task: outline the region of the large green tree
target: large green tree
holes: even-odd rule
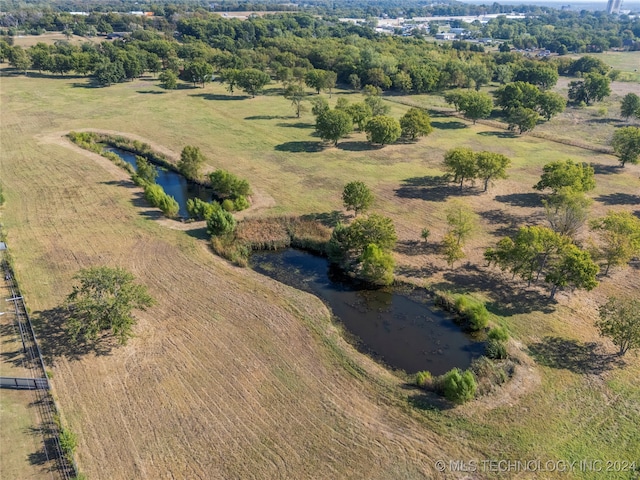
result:
[[[133,335],[132,330],[137,321],[132,315],[133,310],[144,310],[153,305],[154,301],[145,287],[134,282],[134,275],[121,268],[112,268],[104,266],[83,269],[74,278],[78,282],[66,299],[66,304],[69,314],[65,324],[74,342],[81,338],[94,341],[105,331],[109,331],[121,344],[125,344]]]
[[[625,355],[629,350],[640,348],[640,299],[636,298],[627,298],[609,297],[606,303],[599,307],[599,313],[600,319],[595,323],[601,335],[609,337],[619,349],[619,355]]]
[[[634,116],[640,118],[640,96],[634,93],[627,93],[623,98],[621,102],[621,116],[625,118],[633,117]]]
[[[476,176],[482,179],[484,183],[484,191],[487,191],[489,183],[496,179],[503,179],[507,178],[506,170],[511,163],[510,159],[504,155],[491,152],[483,151],[475,154],[476,172],[475,171]]]
[[[365,127],[365,131],[370,142],[383,145],[395,142],[400,136],[402,132],[400,124],[396,118],[380,115],[379,116],[375,116],[368,121]]]
[[[532,109],[523,107],[519,107],[512,110],[508,118],[509,129],[512,130],[518,129],[518,133],[521,134],[534,129],[537,124],[539,116],[538,112]]]
[[[604,274],[608,275],[610,267],[615,266],[625,265],[635,256],[640,255],[640,220],[631,213],[626,211],[609,211],[606,216],[596,219],[591,222],[591,228],[600,234],[600,245],[598,249],[598,257],[605,261],[605,270]]]
[[[330,110],[318,116],[316,122],[316,130],[322,139],[325,140],[332,141],[335,147],[338,143],[338,140],[352,132],[353,128],[352,120],[350,115],[344,111],[340,110]]]
[[[429,115],[424,110],[417,108],[410,108],[400,120],[400,124],[402,131],[402,136],[414,140],[418,137],[428,135],[433,131],[433,127],[431,125]]]
[[[444,157],[443,164],[447,172],[453,175],[453,182],[460,182],[460,189],[462,190],[464,180],[473,179],[477,176],[477,166],[474,153],[471,149],[463,147],[457,147],[447,151]]]
[[[580,289],[591,290],[598,285],[596,278],[599,268],[592,259],[588,251],[582,250],[574,244],[567,244],[560,251],[558,257],[552,260],[549,266],[549,270],[545,276],[545,282],[551,284],[551,288],[550,297],[553,299],[558,290],[569,286],[573,288]]]
[[[180,171],[186,178],[195,180],[199,178],[200,174],[200,170],[206,159],[198,147],[188,145],[183,148],[181,153],[181,157],[178,162],[177,166]]]
[[[465,92],[459,102],[459,109],[465,117],[471,120],[475,124],[478,119],[486,118],[490,115],[493,108],[493,100],[487,93],[481,92],[472,91],[468,92]]]
[[[545,209],[545,215],[552,229],[560,234],[574,238],[587,219],[589,208],[592,202],[590,198],[586,197],[584,193],[580,191],[576,191],[569,187],[564,187],[543,201]]]
[[[582,192],[586,192],[595,189],[595,183],[594,168],[584,163],[577,163],[570,160],[550,162],[544,166],[541,180],[532,188],[539,190],[551,189],[555,194],[564,187],[568,187],[575,191]]]
[[[595,101],[600,101],[611,94],[610,85],[610,79],[606,76],[596,73],[586,74],[583,80],[575,81],[570,82],[568,96],[570,100],[576,103],[584,102],[588,105]]]
[[[266,85],[270,83],[271,79],[268,73],[254,68],[249,68],[238,71],[236,81],[237,85],[245,92],[254,97],[263,90]]]
[[[182,75],[184,79],[193,83],[194,87],[199,84],[204,88],[206,82],[210,82],[213,78],[213,67],[208,63],[201,60],[189,62],[185,65]]]
[[[640,128],[631,126],[616,129],[613,137],[612,144],[615,153],[618,157],[623,167],[627,163],[637,164],[640,153]]]
[[[346,184],[342,194],[343,204],[347,210],[353,210],[356,216],[360,213],[365,211],[370,207],[374,200],[374,197],[371,191],[364,182],[358,181],[354,181]]]

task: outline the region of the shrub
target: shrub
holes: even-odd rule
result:
[[[160,209],[167,217],[176,217],[179,211],[179,206],[176,200],[172,197],[166,194],[166,193],[160,185],[154,184],[146,184],[144,187],[144,196],[151,205]]]
[[[233,200],[229,199],[225,199],[222,203],[222,209],[228,212],[233,212],[235,208],[235,206]]]
[[[426,227],[421,230],[421,238],[426,242],[427,242],[430,235],[430,230]]]
[[[78,442],[77,437],[74,433],[69,430],[65,428],[60,428],[60,433],[59,437],[60,445],[64,453],[68,460],[72,461],[74,453],[77,447]]]
[[[455,403],[461,404],[474,398],[477,388],[476,380],[472,372],[468,370],[462,372],[459,368],[454,368],[445,374],[442,379],[442,387],[445,397],[449,400]]]
[[[214,212],[207,220],[207,234],[214,236],[220,236],[229,234],[234,232],[236,225],[235,218],[228,212],[222,209]]]
[[[509,335],[507,331],[504,327],[494,327],[489,331],[488,335],[489,339],[491,339],[496,340],[501,342],[505,342],[509,339]]]
[[[415,376],[415,381],[416,385],[422,388],[428,388],[432,385],[433,379],[432,374],[428,371],[419,371]]]
[[[244,267],[248,266],[248,260],[250,251],[249,247],[237,241],[234,235],[224,235],[220,236],[212,236],[211,243],[213,249],[216,254],[230,261],[239,266]]]
[[[217,170],[210,175],[211,186],[218,196],[222,198],[229,198],[234,199],[240,196],[248,196],[251,192],[248,182],[235,176],[231,173],[223,170]]]
[[[198,198],[188,200],[186,205],[187,211],[190,217],[196,220],[205,220],[209,217],[216,211],[221,209],[220,203],[214,202],[206,202]]]
[[[462,318],[468,322],[469,328],[473,331],[478,331],[488,326],[489,314],[484,303],[467,296],[462,295],[457,298],[455,302],[455,309]]]
[[[234,207],[236,211],[241,211],[246,209],[250,207],[250,203],[249,202],[245,196],[241,195],[236,198],[234,202]]]
[[[485,350],[486,356],[491,359],[500,360],[507,358],[507,352],[505,343],[501,341],[496,339],[490,338],[486,345]]]

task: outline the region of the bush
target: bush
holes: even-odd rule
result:
[[[248,196],[251,192],[248,182],[237,177],[231,173],[223,170],[217,170],[210,174],[210,178],[211,186],[216,193],[216,195],[222,198],[228,198],[235,199],[241,196]]]
[[[468,322],[469,328],[473,331],[478,331],[484,328],[488,325],[489,318],[489,314],[484,303],[467,296],[462,295],[457,298],[455,302],[455,309],[462,318]]]
[[[236,211],[241,211],[246,209],[250,207],[250,203],[249,202],[245,196],[241,195],[241,196],[237,197],[234,202],[234,207]]]
[[[507,359],[507,352],[505,343],[499,340],[491,338],[487,343],[485,350],[486,356],[491,359],[498,360]]]
[[[77,437],[74,433],[69,430],[65,428],[60,428],[60,436],[59,434],[60,445],[64,453],[68,460],[73,461],[73,456],[78,444]]]
[[[226,211],[227,212],[233,212],[235,208],[235,204],[234,204],[233,200],[229,199],[225,199],[222,203],[222,209]]]
[[[221,209],[214,212],[207,220],[207,233],[212,236],[221,236],[230,234],[234,232],[236,225],[235,219],[231,213]]]
[[[455,403],[461,404],[474,398],[477,388],[476,380],[472,372],[468,370],[462,372],[459,368],[454,368],[444,375],[441,382],[444,395],[447,399]]]
[[[421,238],[426,242],[427,242],[430,235],[430,230],[426,227],[421,230]]]
[[[179,211],[179,205],[175,199],[167,194],[160,185],[154,184],[148,184],[144,186],[144,196],[151,205],[158,208],[168,217],[176,217]]]
[[[213,249],[216,254],[230,261],[239,266],[244,267],[248,266],[248,260],[250,252],[249,247],[237,241],[234,235],[224,235],[220,236],[212,236],[211,243]]]
[[[422,388],[428,388],[432,385],[433,379],[432,374],[428,371],[419,371],[415,376],[415,381],[416,385]]]
[[[220,210],[221,208],[220,204],[216,202],[206,202],[198,198],[188,200],[186,205],[187,211],[190,217],[196,220],[205,220],[211,216],[214,212]]]
[[[488,335],[489,339],[491,339],[496,340],[501,342],[505,342],[509,339],[509,335],[507,331],[504,327],[494,327],[489,331]]]

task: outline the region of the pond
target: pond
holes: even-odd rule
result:
[[[310,292],[323,300],[331,309],[334,315],[358,341],[358,348],[390,367],[404,370],[411,374],[425,369],[438,376],[455,367],[467,369],[473,360],[484,354],[484,343],[476,340],[462,332],[458,326],[443,312],[434,308],[430,300],[396,289],[370,289],[346,276],[338,269],[331,267],[327,259],[298,250],[289,249],[277,251],[261,251],[252,254],[251,265],[256,271],[293,287]]]
[[[209,188],[204,187],[188,181],[180,174],[162,167],[156,166],[158,174],[156,181],[157,184],[163,187],[164,191],[178,202],[179,208],[179,216],[185,219],[189,217],[186,207],[187,199],[198,198],[205,201],[211,201],[213,197],[213,191]],[[135,154],[117,148],[109,147],[104,149],[114,153],[137,170]]]

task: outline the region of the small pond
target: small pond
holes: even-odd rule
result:
[[[204,187],[188,181],[181,174],[155,165],[158,172],[156,183],[163,187],[164,191],[178,202],[179,206],[179,216],[185,218],[189,217],[186,207],[187,199],[198,198],[205,201],[211,201],[213,196],[213,191],[209,188]],[[109,147],[104,149],[114,153],[136,169],[135,154],[117,148]]]
[[[405,370],[408,374],[427,369],[436,376],[455,367],[467,369],[472,361],[484,353],[484,344],[463,333],[460,329],[445,313],[434,308],[429,300],[408,292],[403,292],[398,289],[371,289],[355,282],[330,265],[327,259],[294,249],[277,251],[265,251],[252,253],[251,263],[254,270],[293,287],[310,292],[322,299],[331,309],[333,313],[351,334],[358,339],[358,347],[390,367]]]

